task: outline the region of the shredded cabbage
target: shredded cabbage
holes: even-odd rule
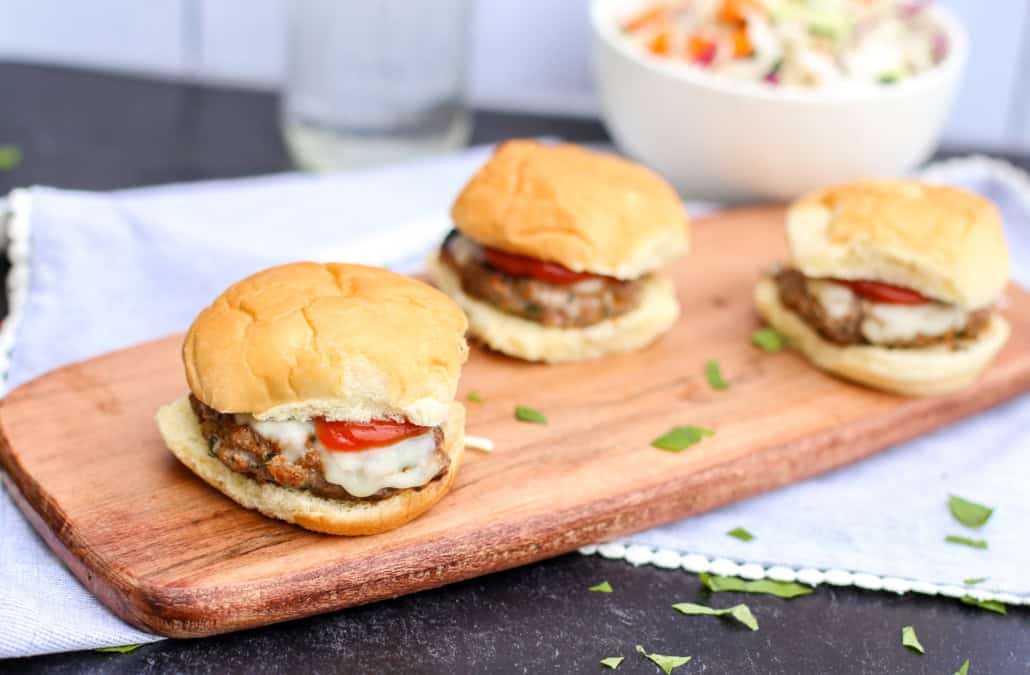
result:
[[[734,80],[763,81],[772,86],[815,88],[867,85],[890,85],[922,73],[940,62],[948,49],[944,33],[924,12],[929,0],[660,0],[623,22],[623,34],[654,55],[684,62]]]

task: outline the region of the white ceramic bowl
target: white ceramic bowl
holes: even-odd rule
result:
[[[824,185],[863,177],[897,175],[913,168],[933,153],[966,63],[968,37],[952,13],[938,6],[927,10],[948,36],[948,51],[942,62],[929,71],[890,86],[843,91],[795,90],[729,80],[688,65],[651,55],[620,35],[619,22],[647,4],[649,0],[593,0],[591,11],[594,45],[594,67],[606,124],[620,150],[662,173],[686,197],[739,202],[758,198],[788,199]]]

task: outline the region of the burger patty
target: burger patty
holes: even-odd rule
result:
[[[217,458],[232,471],[246,475],[260,482],[271,482],[285,487],[306,490],[318,496],[335,500],[378,501],[391,496],[402,490],[395,488],[384,488],[367,497],[355,497],[340,486],[326,481],[319,452],[314,449],[314,436],[309,441],[310,451],[295,464],[288,461],[277,444],[254,432],[248,425],[237,423],[233,414],[220,413],[204,404],[190,394],[190,404],[199,421],[204,437],[209,441],[209,454]],[[448,469],[451,458],[443,451],[443,432],[438,426],[433,431],[437,452],[442,468],[430,482],[443,478]],[[410,489],[418,490],[425,486]]]
[[[441,260],[459,276],[462,290],[470,296],[489,303],[501,311],[547,326],[567,328],[589,326],[630,312],[639,305],[644,283],[640,279],[629,281],[600,276],[565,285],[551,283],[528,276],[513,276],[492,266],[485,260],[481,247],[463,236],[456,230],[452,230],[443,243],[441,250]],[[455,249],[458,245],[474,252],[470,255],[457,255]]]
[[[788,268],[776,274],[775,279],[782,304],[797,314],[826,340],[841,345],[865,345],[872,344],[863,334],[861,329],[866,313],[863,302],[855,302],[850,312],[844,317],[831,317],[817,297],[809,291],[804,274],[797,270]],[[889,342],[878,346],[900,348],[917,348],[940,344],[955,345],[956,341],[974,338],[988,325],[992,309],[987,308],[970,313],[965,328],[936,335],[918,335],[910,340]]]

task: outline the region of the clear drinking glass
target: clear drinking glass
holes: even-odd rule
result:
[[[296,163],[305,169],[326,170],[372,164],[446,151],[461,146],[467,139],[471,122],[463,100],[471,0],[306,0],[289,3],[290,18],[286,75],[281,104],[281,123],[286,143]]]

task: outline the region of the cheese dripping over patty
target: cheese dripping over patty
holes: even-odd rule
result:
[[[318,439],[313,421],[259,421],[248,415],[236,415],[237,423],[247,425],[258,435],[276,444],[288,462],[295,463],[312,450],[318,451],[326,481],[340,486],[355,497],[367,497],[385,488],[408,489],[428,484],[442,469],[442,461],[436,450],[436,442],[432,429],[420,435],[404,439],[390,445],[357,451],[334,451],[325,447]]]

